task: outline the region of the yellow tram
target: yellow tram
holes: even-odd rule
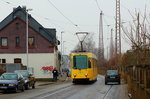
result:
[[[74,53],[70,54],[70,58],[71,72],[71,78],[73,79],[73,83],[77,83],[81,81],[89,82],[90,81],[96,81],[97,79],[98,72],[97,69],[97,59],[95,55],[89,52],[77,52],[79,53]]]

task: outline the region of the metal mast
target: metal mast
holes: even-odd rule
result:
[[[99,52],[98,56],[100,60],[101,64],[100,62],[101,66],[103,65],[104,55],[104,50],[103,37],[103,21],[102,17],[103,15],[102,10],[100,14],[99,28]]]
[[[114,47],[113,34],[113,29],[111,29],[111,33],[110,42],[110,60],[114,55]]]
[[[120,0],[116,0],[116,28],[115,26],[116,30],[115,41],[115,54],[118,55],[118,54],[121,55],[121,28],[120,27],[121,19],[120,15],[121,17],[120,12]]]

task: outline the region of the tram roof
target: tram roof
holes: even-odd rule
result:
[[[75,52],[71,53],[71,56],[80,55],[88,55],[86,56],[91,57],[97,59],[96,55],[90,52]]]

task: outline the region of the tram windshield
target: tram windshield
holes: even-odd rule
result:
[[[72,67],[75,69],[87,69],[88,67],[88,59],[86,55],[81,55],[77,56],[74,56],[73,59],[74,66]]]

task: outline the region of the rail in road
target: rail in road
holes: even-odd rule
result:
[[[47,93],[44,95],[42,94],[35,97],[29,98],[32,99],[53,99],[51,98],[56,99],[62,99],[67,98],[67,96],[71,95],[77,92],[81,89],[82,89],[82,87],[78,88],[75,89],[68,92],[66,91],[73,88],[73,86],[67,86],[69,87],[59,89],[49,93]],[[109,92],[112,88],[113,85],[111,85],[107,91],[108,92],[100,92],[104,95],[103,96],[101,99],[105,99]],[[65,92],[66,93],[60,96],[56,96],[61,92]],[[84,99],[88,99],[88,96],[85,96]]]
[[[88,84],[84,85],[85,84],[80,84],[74,85],[74,84],[69,86],[63,87],[59,89],[57,89],[47,93],[38,95],[38,96],[33,97],[30,99],[128,99],[128,97],[124,95],[120,96],[119,96],[122,89],[121,90],[120,85],[115,85],[109,84],[111,85],[106,85],[104,84],[104,80],[102,76],[99,77],[97,82],[92,84]],[[115,93],[116,95],[116,96],[114,95]]]
[[[103,99],[105,99],[109,92],[112,88],[112,84],[104,96]]]

